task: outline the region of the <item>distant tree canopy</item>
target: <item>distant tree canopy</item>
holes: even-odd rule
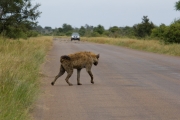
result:
[[[168,27],[164,24],[162,24],[158,27],[155,27],[152,31],[152,32],[151,36],[155,38],[163,39],[164,37],[165,32],[167,28]]]
[[[180,11],[180,0],[176,2],[175,5],[175,9],[178,11]]]
[[[31,32],[28,30],[32,30],[35,27],[36,27],[37,23],[36,19],[40,16],[40,14],[42,13],[37,10],[40,5],[41,4],[36,4],[33,6],[31,2],[31,0],[0,0],[0,34],[2,34],[8,37],[12,38],[27,37],[32,35],[32,31]]]
[[[156,26],[149,20],[148,16],[143,16],[141,23],[135,24],[135,25],[131,27],[127,26],[123,27],[114,26],[109,28],[110,29],[106,29],[101,25],[95,26],[91,26],[87,24],[84,26],[79,27],[81,28],[74,28],[70,25],[65,23],[61,27],[54,29],[50,28],[52,27],[48,27],[42,28],[41,26],[37,26],[36,30],[37,30],[41,33],[45,34],[46,35],[56,35],[65,36],[63,35],[69,36],[73,33],[71,32],[80,32],[78,33],[82,36],[91,37],[102,37],[100,36],[112,37],[116,38],[119,37],[138,38],[158,39],[163,41],[166,43],[180,43],[180,19],[174,21],[171,25],[167,26],[164,24],[159,25],[161,26]]]
[[[148,16],[143,16],[142,21],[142,22],[133,26],[135,34],[135,36],[140,37],[144,37],[152,35],[151,34],[152,29],[156,26],[151,22],[149,21]]]
[[[101,25],[96,26],[98,27],[94,27],[93,32],[95,32],[100,35],[102,35],[103,34],[105,30],[103,26]]]
[[[126,37],[127,36],[132,38],[135,34],[134,29],[133,31],[133,27],[125,26],[126,27],[121,27],[121,36],[125,36]]]
[[[112,26],[114,27],[110,27],[109,30],[109,36],[113,37],[117,38],[115,37],[120,37],[120,28],[116,26]]]
[[[58,28],[58,30],[61,36],[62,35],[69,35],[73,32],[74,28],[70,25],[65,23],[65,24],[62,25],[62,27]]]
[[[85,27],[81,26],[79,30],[79,34],[82,36],[84,36],[86,32],[86,31]]]

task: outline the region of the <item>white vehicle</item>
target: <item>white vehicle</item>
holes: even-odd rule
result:
[[[74,40],[79,40],[80,42],[80,37],[79,33],[74,33],[76,32],[72,33],[71,37],[71,41]]]

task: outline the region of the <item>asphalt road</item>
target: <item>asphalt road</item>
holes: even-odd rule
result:
[[[129,49],[115,46],[75,41],[72,42],[64,39],[55,39],[53,45],[52,49],[48,54],[46,63],[43,65],[41,74],[42,78],[41,89],[42,93],[33,111],[33,116],[35,120],[180,120],[180,57],[175,57],[144,52]],[[72,76],[69,80],[74,86],[69,86],[65,81],[66,73],[58,79],[54,86],[50,84],[59,71],[60,62],[59,61],[60,56],[76,52],[79,51],[90,51],[100,54],[99,65],[91,67],[93,72],[95,85],[90,83],[90,77],[84,68],[81,72],[81,86],[76,85],[77,72],[75,69]]]

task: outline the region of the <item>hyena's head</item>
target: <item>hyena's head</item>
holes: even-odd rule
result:
[[[93,63],[95,66],[99,63],[98,62],[100,55],[99,54],[97,55],[93,55]]]

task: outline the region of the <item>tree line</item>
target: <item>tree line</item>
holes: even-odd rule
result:
[[[180,43],[180,19],[175,20],[168,26],[167,26],[164,24],[162,24],[158,26],[149,20],[148,16],[143,16],[141,23],[136,24],[132,26],[119,27],[117,26],[110,27],[109,29],[105,29],[104,26],[100,25],[95,26],[91,26],[87,24],[84,26],[79,27],[81,28],[74,28],[70,25],[65,23],[61,27],[53,29],[51,27],[47,27],[43,28],[40,26],[39,26],[35,29],[40,33],[44,35],[66,36],[70,36],[72,33],[73,32],[80,32],[78,33],[82,36],[89,37],[114,37],[112,38],[124,37],[140,39],[158,39],[163,41],[166,43]]]
[[[26,38],[39,35],[40,34],[45,35],[70,36],[72,32],[79,32],[81,36],[94,37],[99,37],[103,36],[108,37],[115,37],[113,38],[122,37],[136,38],[145,39],[154,38],[162,40],[167,43],[180,43],[180,19],[174,20],[171,24],[167,26],[164,24],[158,25],[160,26],[155,25],[152,21],[149,20],[148,16],[143,16],[141,22],[133,25],[134,26],[124,26],[126,27],[113,26],[108,29],[105,29],[103,25],[92,26],[87,24],[78,28],[74,28],[70,25],[65,23],[61,27],[53,29],[52,28],[48,26],[44,27],[44,28],[38,25],[37,18],[40,17],[41,12],[38,9],[40,5],[38,3],[34,5],[32,4],[31,0],[12,0],[1,0],[0,3],[0,34],[7,37],[12,38]],[[180,9],[180,0],[179,1],[175,3],[175,8],[178,12]]]

